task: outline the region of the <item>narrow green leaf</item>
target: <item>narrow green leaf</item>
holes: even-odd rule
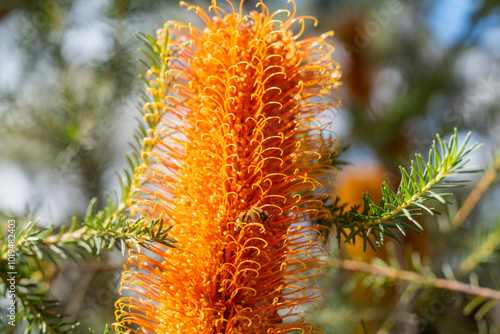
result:
[[[463,314],[467,316],[471,314],[473,311],[475,309],[482,303],[485,301],[485,298],[480,296],[477,296],[471,300],[464,308],[463,310]]]
[[[476,313],[475,312],[474,318],[476,321],[480,321],[491,309],[500,303],[500,301],[492,299],[492,300],[487,301],[484,305],[482,305]]]

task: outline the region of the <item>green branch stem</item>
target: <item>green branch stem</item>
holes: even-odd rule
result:
[[[379,219],[375,219],[370,225],[377,225],[391,220],[405,209],[414,204],[428,191],[446,177],[448,172],[453,166],[448,166],[447,170],[443,171],[439,173],[429,182],[422,188],[422,190],[414,194],[410,199],[405,201],[394,210],[388,214],[383,216]]]

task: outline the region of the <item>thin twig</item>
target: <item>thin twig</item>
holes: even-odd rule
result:
[[[495,180],[498,175],[500,168],[500,155],[495,159],[493,167],[486,172],[473,190],[469,195],[455,215],[450,224],[452,232],[453,231],[457,230],[464,222],[479,200]]]
[[[402,292],[398,293],[399,297],[396,303],[392,308],[390,312],[386,317],[376,334],[388,334],[396,324],[402,313],[409,313],[408,309],[411,303],[410,302],[421,292],[417,290],[413,293],[411,298],[400,298],[404,295],[410,290],[410,285],[406,285],[408,286],[403,287]]]
[[[458,278],[469,273],[473,270],[493,253],[497,250],[500,244],[500,235],[498,229],[489,232],[492,232],[486,239],[467,256],[458,267],[455,274]]]
[[[474,286],[457,281],[424,276],[417,273],[404,270],[378,266],[359,261],[336,259],[332,259],[330,263],[335,267],[351,271],[360,272],[364,272],[376,275],[380,275],[395,280],[403,281],[416,284],[422,286],[428,286],[462,293],[476,296],[480,296],[489,299],[493,299],[500,300],[500,291],[487,288]]]

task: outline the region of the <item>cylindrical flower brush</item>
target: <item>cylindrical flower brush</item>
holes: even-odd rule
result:
[[[138,167],[136,173],[136,195],[130,210],[151,219],[161,218],[174,226],[169,235],[177,241],[175,249],[152,245],[151,250],[131,251],[122,281],[122,289],[132,290],[137,296],[121,298],[117,303],[119,318],[117,327],[139,333],[285,333],[298,330],[308,334],[316,331],[304,318],[303,313],[319,304],[323,292],[315,286],[315,278],[324,272],[322,258],[325,254],[324,242],[315,222],[329,213],[322,207],[327,195],[326,185],[332,179],[331,154],[335,152],[335,140],[326,138],[316,117],[321,112],[335,108],[340,103],[331,91],[340,86],[338,65],[330,59],[334,48],[326,40],[332,33],[300,39],[306,17],[295,17],[295,12],[279,11],[271,14],[262,2],[257,5],[257,10],[247,15],[230,3],[230,9],[227,13],[213,1],[210,11],[213,17],[198,7],[190,6],[204,21],[206,26],[203,30],[178,22],[168,22],[157,33],[158,45],[168,45],[168,55],[162,55],[162,71],[151,69],[148,91],[153,98],[145,107],[145,117],[162,116],[158,127],[149,140],[154,147],[146,158],[157,162]],[[295,22],[301,30],[295,34],[291,30]]]

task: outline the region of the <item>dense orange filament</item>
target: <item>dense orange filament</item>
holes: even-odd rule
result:
[[[296,35],[290,30],[295,21],[303,26],[305,17],[295,17],[295,13],[270,13],[262,2],[256,7],[260,10],[245,15],[230,3],[232,11],[226,13],[212,1],[213,18],[198,7],[190,6],[207,24],[203,30],[178,22],[168,22],[157,33],[159,46],[168,38],[169,55],[165,57],[165,70],[160,73],[152,67],[149,74],[161,79],[150,80],[149,94],[161,97],[161,101],[145,104],[145,118],[162,115],[162,123],[148,138],[155,148],[143,157],[157,162],[138,167],[135,182],[136,197],[130,209],[151,219],[162,218],[174,225],[170,235],[178,241],[176,249],[154,246],[141,252],[131,251],[122,281],[122,289],[132,290],[137,296],[121,298],[117,304],[121,318],[119,325],[132,331],[160,333],[284,333],[296,331],[311,333],[317,331],[305,321],[304,313],[319,304],[323,292],[315,286],[315,278],[324,272],[322,258],[326,251],[314,221],[329,214],[323,207],[332,175],[330,155],[335,152],[335,141],[322,135],[323,128],[315,117],[321,112],[334,109],[340,103],[330,90],[340,87],[338,65],[330,59],[334,47],[324,40],[332,33],[300,39],[303,29]]]

